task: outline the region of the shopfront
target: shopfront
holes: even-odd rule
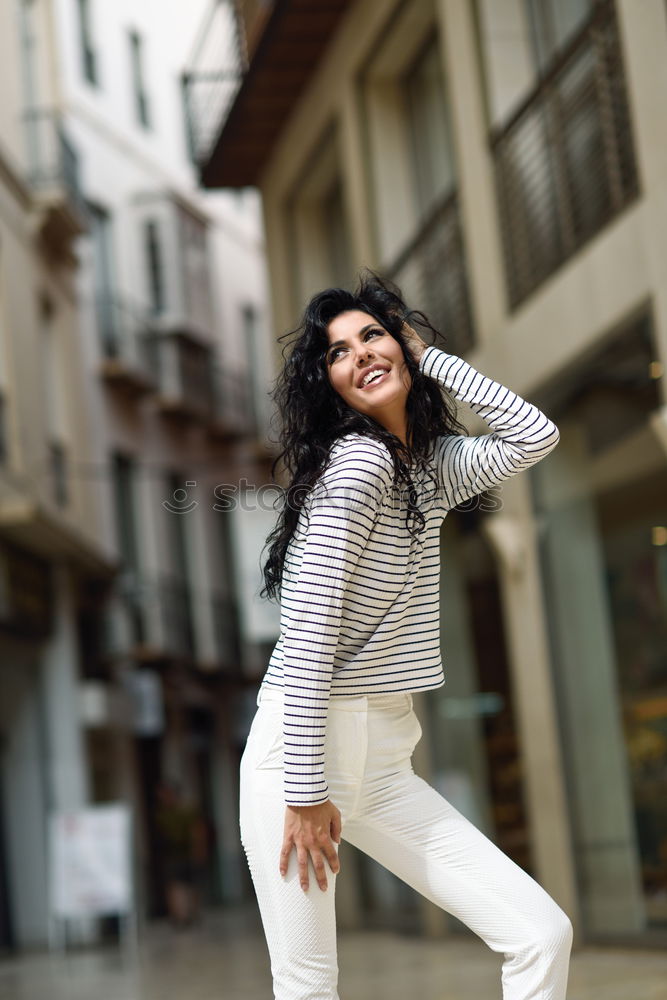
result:
[[[551,458],[531,471],[540,536],[540,552],[571,823],[571,833],[584,933],[588,939],[658,943],[667,941],[667,800],[664,793],[667,776],[667,456],[650,420],[661,404],[657,386],[661,370],[653,359],[648,316],[630,325],[563,382],[559,412],[550,411],[561,429],[561,442]]]

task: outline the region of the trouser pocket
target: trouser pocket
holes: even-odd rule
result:
[[[256,769],[283,768],[283,715],[282,706],[275,702],[266,702],[259,705],[252,722],[248,736],[244,753],[245,763]]]

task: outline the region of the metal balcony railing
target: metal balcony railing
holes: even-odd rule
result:
[[[236,438],[255,434],[257,430],[257,419],[254,407],[250,383],[247,375],[242,372],[233,372],[215,365],[212,373],[213,381],[213,412],[212,416],[213,430],[222,437]]]
[[[191,659],[195,657],[196,647],[191,590],[186,582],[174,576],[162,575],[156,578],[148,578],[128,570],[119,577],[107,622],[106,651],[108,656],[136,656],[150,658],[180,658]]]
[[[146,312],[138,307],[132,305],[115,294],[106,293],[96,296],[96,311],[100,346],[104,361],[110,363],[105,367],[119,378],[121,374],[144,383],[148,387],[154,383],[155,376],[151,366],[152,359],[149,341],[151,330]]]
[[[638,195],[638,179],[615,6],[611,0],[598,0],[587,22],[547,67],[535,87],[508,122],[492,133],[491,137],[510,306],[516,306]]]
[[[206,162],[227,118],[247,68],[247,56],[244,25],[235,0],[213,0],[202,25],[186,70],[181,77],[189,150],[193,162],[200,165]]]
[[[190,657],[195,655],[196,648],[194,622],[192,608],[192,595],[189,587],[185,582],[175,577],[164,576],[158,582],[162,620],[162,626],[167,648],[173,650],[179,654]]]
[[[213,376],[213,353],[211,347],[177,332],[163,332],[153,330],[146,339],[151,368],[154,373],[161,408],[165,414],[210,421],[214,410]]]
[[[86,228],[87,211],[79,179],[79,161],[77,152],[68,137],[58,112],[51,109],[29,109],[24,114],[25,133],[28,162],[28,180],[37,193],[51,200],[64,199],[71,212],[80,222],[82,231]]]
[[[454,353],[463,354],[473,346],[475,338],[457,191],[448,194],[429,215],[416,234],[391,266],[386,271],[388,277],[396,283],[412,306],[423,311],[434,326],[448,338],[448,347]]]

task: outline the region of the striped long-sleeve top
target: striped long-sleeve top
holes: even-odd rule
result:
[[[463,359],[431,345],[421,355],[419,369],[442,384],[457,400],[465,402],[484,419],[493,431],[480,436],[448,435],[435,438],[429,458],[437,475],[437,490],[425,472],[412,474],[426,526],[413,537],[406,523],[408,499],[404,485],[394,483],[393,463],[388,448],[378,440],[358,432],[344,434],[331,449],[329,461],[302,508],[286,554],[282,580],[280,633],[261,684],[284,688],[283,730],[284,798],[287,805],[312,805],[328,800],[324,750],[329,697],[364,694],[410,692],[436,688],[445,683],[441,654],[439,621],[440,528],[447,511],[538,462],[558,444],[558,427],[541,411],[508,388],[479,372]]]

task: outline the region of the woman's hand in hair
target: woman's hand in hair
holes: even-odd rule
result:
[[[305,891],[309,886],[308,858],[310,855],[318,884],[322,890],[327,890],[327,881],[324,859],[326,857],[332,872],[337,873],[341,868],[334,843],[339,845],[341,834],[341,813],[331,801],[309,806],[286,806],[283,843],[280,855],[280,874],[286,876],[291,849],[296,848],[301,888]]]
[[[414,359],[417,363],[428,346],[425,342],[407,322],[403,322],[402,334],[406,348],[409,350]]]

